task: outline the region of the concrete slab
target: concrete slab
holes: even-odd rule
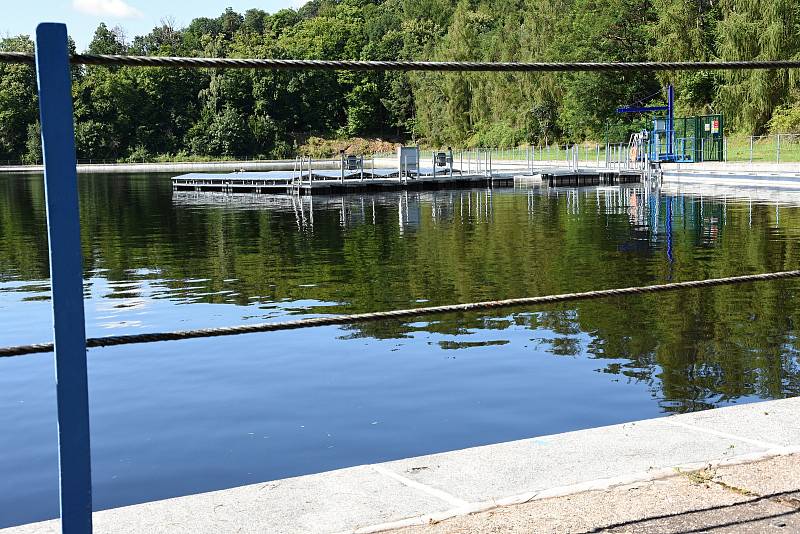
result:
[[[781,174],[796,174],[800,173],[800,162],[769,163],[757,162],[752,163],[739,161],[733,161],[731,162],[706,162],[684,163],[662,163],[661,166],[664,171],[702,171],[729,172],[735,173],[742,172],[748,172],[762,174],[776,173]]]
[[[717,468],[714,472],[714,480],[733,488],[738,488],[757,495],[770,495],[777,496],[788,495],[800,489],[800,456],[794,455],[787,455],[773,458],[768,461],[751,463],[746,469],[738,469],[734,466]],[[800,509],[800,501],[794,496],[794,505]]]
[[[228,532],[372,532],[435,521],[495,509],[498,516],[506,513],[497,505],[528,504],[551,522],[537,523],[536,532],[569,532],[576,528],[616,527],[619,532],[665,532],[690,530],[703,523],[689,521],[693,504],[718,502],[730,511],[720,512],[719,521],[728,516],[739,522],[713,527],[745,533],[753,524],[760,528],[772,521],[795,526],[797,519],[775,509],[793,504],[794,500],[751,503],[753,494],[798,491],[795,482],[800,479],[800,459],[790,468],[774,464],[762,471],[747,471],[747,476],[720,466],[708,479],[709,488],[726,490],[724,494],[703,493],[701,497],[679,477],[669,491],[650,494],[644,490],[677,473],[675,468],[699,468],[708,464],[725,466],[785,454],[800,448],[799,399],[787,399],[731,407],[697,413],[566,433],[294,478],[125,507],[95,513],[96,531],[109,533]],[[3,530],[2,534],[23,534],[58,531],[57,520]],[[513,532],[517,523],[499,526],[490,522],[487,530],[471,527],[451,532]],[[658,507],[683,515],[679,518],[661,518],[668,523],[649,523]],[[586,522],[574,522],[581,505],[587,507]],[[531,532],[531,520],[517,518],[522,532]],[[570,500],[570,506],[559,504],[546,496]],[[590,493],[603,496],[591,505]],[[588,512],[590,505],[598,509],[593,516]],[[626,483],[631,492],[618,492]],[[729,508],[742,503],[755,507]]]
[[[455,518],[433,524],[408,527],[393,532],[397,534],[514,533],[568,533],[572,532],[643,533],[674,534],[690,532],[738,533],[763,532],[800,532],[800,514],[796,508],[770,495],[747,494],[705,478],[705,472],[690,476],[678,476],[616,487],[605,491],[593,491],[556,498],[546,499]],[[774,471],[774,459],[725,468],[728,472],[748,473],[756,467]],[[780,464],[792,463],[800,469],[800,458],[792,455],[788,462],[782,457]]]
[[[650,420],[561,434],[397,461],[384,464],[386,468],[426,485],[441,489],[469,502],[480,502],[499,499],[528,492],[651,471],[665,467],[703,462],[714,462],[740,455],[763,451],[767,448],[733,439],[695,432],[669,424],[663,420]]]
[[[366,525],[386,522],[392,519],[448,509],[452,504],[436,497],[409,487],[366,466],[362,466],[318,474],[153,502],[94,513],[95,531],[107,534],[145,533],[149,534],[172,533],[216,534],[225,532],[282,533],[322,533],[349,530]],[[60,532],[58,520],[1,530],[5,534],[56,534]]]
[[[670,420],[704,429],[708,431],[730,434],[763,443],[787,447],[800,445],[800,397],[776,401],[739,405],[716,410],[711,410],[676,416]]]

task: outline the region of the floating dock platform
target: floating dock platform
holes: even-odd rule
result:
[[[555,169],[543,171],[539,174],[543,183],[551,187],[576,186],[609,185],[640,183],[647,174],[645,169],[618,169],[596,168],[585,168],[583,169]]]
[[[368,191],[419,190],[503,186],[513,186],[516,178],[539,179],[550,187],[565,187],[640,183],[646,175],[646,171],[638,169],[619,170],[615,169],[589,168],[584,169],[553,169],[534,171],[508,169],[487,174],[483,173],[443,172],[435,173],[430,169],[422,169],[418,174],[402,175],[395,169],[377,169],[343,173],[339,170],[316,170],[309,172],[280,171],[216,173],[188,173],[172,178],[173,191],[273,194],[295,194],[299,195],[347,193]]]
[[[400,147],[397,151],[396,165],[386,165],[386,157],[378,166],[374,156],[370,158],[370,165],[365,165],[365,156],[341,153],[338,160],[317,160],[304,156],[297,158],[291,169],[249,172],[244,169],[226,173],[190,173],[172,177],[173,191],[304,195],[349,193],[365,191],[413,190],[507,186],[513,186],[516,178],[539,180],[551,187],[635,183],[642,181],[650,172],[638,163],[618,162],[613,166],[580,167],[576,159],[564,166],[534,166],[533,161],[493,161],[491,152],[480,149],[468,152],[466,162],[462,151],[457,159],[452,149],[433,153],[427,163],[423,164],[419,147]]]
[[[421,169],[416,174],[402,175],[397,169],[382,169],[347,171],[332,170],[245,172],[237,172],[221,174],[203,173],[191,173],[172,177],[173,191],[200,191],[234,193],[277,193],[307,195],[378,190],[415,189],[436,189],[506,185],[513,185],[515,172],[485,174],[466,174],[458,170],[433,172],[433,169]]]

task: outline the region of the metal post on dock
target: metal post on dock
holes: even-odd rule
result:
[[[448,147],[448,161],[447,161],[449,169],[449,178],[451,178],[452,180],[453,174],[453,162],[454,160],[452,147]]]
[[[777,133],[776,140],[776,163],[780,163],[781,139],[781,135]]]
[[[534,164],[536,152],[535,154],[535,147],[531,146],[529,148],[528,146],[529,171],[532,175]]]
[[[536,147],[531,145],[529,149],[530,153],[531,167],[533,167],[533,165],[536,160]]]
[[[51,278],[58,429],[60,503],[61,528],[62,534],[89,534],[92,530],[92,499],[87,362],[83,297],[83,281],[72,96],[67,31],[65,24],[43,23],[36,28],[35,58],[39,101]]]

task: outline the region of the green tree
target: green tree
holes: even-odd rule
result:
[[[608,0],[602,4],[589,0],[575,0],[570,16],[564,17],[560,27],[564,36],[557,46],[560,58],[570,61],[645,61],[651,44],[648,27],[655,19],[649,0]],[[617,141],[627,129],[626,123],[631,119],[615,114],[615,108],[658,91],[659,85],[652,73],[609,73],[583,73],[562,76],[563,96],[559,117],[561,127],[569,139],[603,138],[608,130]]]
[[[712,0],[653,0],[653,7],[658,19],[651,25],[653,45],[650,49],[650,59],[657,61],[712,61],[716,55],[716,35],[715,30],[721,15],[719,3]],[[658,78],[664,83],[673,83],[679,90],[676,96],[676,103],[679,109],[686,113],[706,113],[711,112],[719,81],[716,74],[706,71],[663,72]]]
[[[791,71],[739,71],[722,74],[703,72],[619,74],[372,72],[291,71],[97,67],[73,67],[76,128],[80,157],[126,158],[162,154],[222,154],[287,156],[309,136],[397,136],[435,145],[506,145],[623,138],[642,125],[642,117],[615,114],[615,107],[658,93],[664,82],[675,83],[679,110],[688,113],[724,111],[727,124],[745,132],[800,130],[800,90]],[[273,14],[254,8],[241,14],[228,7],[218,17],[193,19],[184,29],[167,20],[128,43],[121,30],[100,23],[87,49],[87,53],[355,60],[610,61],[748,59],[790,59],[800,55],[800,33],[796,3],[788,0],[721,0],[387,0],[313,0],[297,10],[283,9]],[[35,76],[27,65],[0,64],[0,159],[35,158],[30,128],[37,120]],[[0,40],[2,50],[32,51],[32,42],[25,36]],[[229,123],[252,137],[244,144],[235,132],[227,141],[219,127]]]
[[[20,160],[27,151],[28,131],[29,125],[34,124],[38,117],[38,102],[34,70],[25,64],[0,63],[0,160],[9,159]],[[0,39],[0,50],[32,53],[34,48],[33,42],[26,36],[20,36]]]
[[[718,49],[721,60],[775,60],[800,58],[800,16],[797,3],[790,0],[764,0],[760,2],[745,0],[723,0],[721,4],[724,15],[717,27]],[[720,87],[717,101],[720,108],[726,115],[728,123],[733,128],[752,134],[758,134],[762,132],[776,108],[787,102],[793,89],[798,87],[794,73],[786,70],[738,70],[725,72],[724,82]]]
[[[107,28],[106,24],[101,22],[96,30],[92,40],[88,47],[87,52],[91,54],[99,54],[122,55],[127,54],[127,47],[124,41],[124,37],[121,29],[115,28],[112,30]]]
[[[26,151],[23,159],[24,163],[33,165],[37,164],[41,164],[43,160],[41,140],[41,129],[39,121],[28,125],[26,145]]]

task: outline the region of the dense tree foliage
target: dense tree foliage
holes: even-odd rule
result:
[[[772,71],[606,74],[424,73],[296,72],[85,67],[75,69],[74,89],[78,158],[142,159],[157,155],[252,156],[282,157],[292,155],[309,135],[330,137],[375,136],[415,140],[424,144],[491,145],[623,138],[642,118],[616,115],[614,108],[659,92],[665,81],[676,83],[680,112],[725,112],[728,126],[742,133],[800,130],[800,88],[793,72]],[[297,10],[285,9],[272,14],[254,8],[241,15],[229,8],[216,18],[197,18],[182,30],[167,22],[145,35],[128,40],[120,29],[98,26],[87,52],[113,54],[350,59],[362,60],[405,59],[506,61],[593,61],[786,59],[800,56],[800,19],[796,3],[788,0],[603,0],[312,0]],[[0,159],[38,159],[35,79],[28,65],[0,65]],[[27,36],[0,39],[0,49],[30,51],[33,45]]]

